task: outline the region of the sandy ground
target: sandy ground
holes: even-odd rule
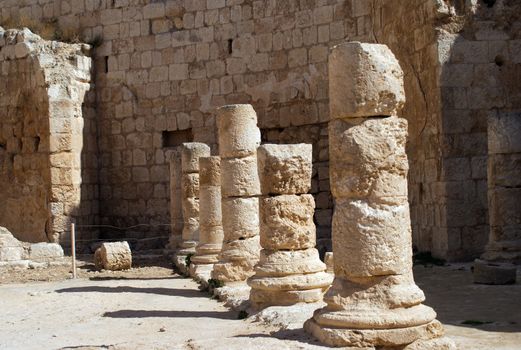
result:
[[[239,320],[237,312],[229,310],[203,292],[198,291],[197,285],[192,281],[174,274],[168,265],[161,267],[148,267],[144,265],[127,272],[101,274],[90,270],[89,265],[82,266],[79,280],[62,280],[68,273],[67,269],[55,271],[51,277],[44,271],[26,271],[24,276],[4,274],[0,287],[0,349],[271,349],[324,349],[300,330],[281,330],[249,320]],[[447,334],[458,343],[460,349],[479,350],[521,349],[521,284],[510,286],[491,286],[473,285],[468,265],[445,267],[416,267],[415,272],[416,279],[427,295],[427,303],[438,311],[439,318],[446,326]],[[20,281],[53,280],[48,282],[8,283]]]

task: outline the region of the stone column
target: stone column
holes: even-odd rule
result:
[[[199,243],[196,247],[196,254],[191,258],[192,264],[190,268],[191,275],[197,279],[207,281],[210,277],[213,266],[218,260],[218,255],[221,251],[222,247],[223,235],[221,205],[221,188],[220,159],[217,155],[212,157],[203,157],[199,158],[199,183],[200,213],[199,217],[200,231]]]
[[[335,280],[324,299],[328,306],[316,311],[313,317],[305,323],[305,329],[323,342],[333,346],[370,347],[387,347],[395,349],[449,349],[452,343],[445,339],[436,339],[443,335],[443,327],[436,319],[435,311],[421,302],[426,298],[414,281],[412,271],[412,247],[407,187],[408,160],[405,151],[407,132],[407,121],[396,116],[404,103],[403,73],[393,54],[385,45],[367,44],[352,42],[336,46],[329,57],[330,97],[330,121],[329,125],[330,155],[330,176],[335,205],[332,231]]]
[[[175,251],[178,247],[182,240],[183,221],[182,208],[181,179],[182,175],[181,164],[181,153],[179,148],[177,148],[168,152],[167,156],[169,160],[170,176],[170,202],[171,232],[166,250]]]
[[[320,259],[316,244],[316,228],[313,221],[315,204],[313,196],[308,193],[311,188],[312,162],[312,144],[295,144],[293,145],[263,145],[258,148],[258,172],[260,177],[262,197],[260,201],[260,243],[262,247],[259,263],[255,266],[255,275],[248,280],[248,284],[251,288],[250,300],[254,308],[261,308],[274,305],[292,305],[300,302],[311,303],[321,301],[325,291],[331,284],[333,276],[325,272],[326,266]]]
[[[176,263],[183,272],[186,267],[185,260],[187,256],[195,254],[195,248],[199,239],[199,157],[210,157],[210,148],[206,144],[193,142],[194,143],[183,143],[181,147],[182,177],[181,181],[183,221],[182,242],[176,255]]]
[[[260,143],[260,131],[257,125],[257,115],[251,105],[228,105],[217,109],[217,121],[221,162],[222,217],[223,221],[224,237],[222,252],[219,256],[219,262],[215,264],[212,273],[212,278],[225,282],[244,281],[254,273],[253,267],[259,261],[259,221],[258,210],[260,190],[260,185],[257,170],[257,158],[256,151]]]
[[[504,284],[515,283],[516,277],[516,266],[509,263],[521,263],[521,117],[521,113],[505,113],[491,112],[488,119],[488,205],[490,230],[489,239],[485,252],[482,256],[483,261],[476,261],[474,268],[474,279],[476,283],[497,284]]]

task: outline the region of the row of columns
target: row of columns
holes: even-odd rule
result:
[[[311,185],[312,145],[261,145],[256,113],[250,105],[223,106],[217,111],[220,157],[208,157],[210,150],[192,143],[182,145],[182,173],[183,219],[185,227],[178,256],[193,252],[193,272],[205,266],[206,275],[222,282],[243,282],[251,286],[250,301],[256,309],[272,305],[290,305],[302,302],[310,303],[324,300],[327,305],[316,311],[313,317],[305,323],[305,329],[327,345],[364,348],[387,347],[395,349],[452,349],[452,343],[442,337],[443,329],[431,307],[423,305],[424,295],[414,281],[412,273],[412,247],[407,188],[408,161],[405,151],[408,123],[396,115],[405,102],[403,87],[403,72],[393,55],[385,45],[346,43],[334,48],[330,57],[330,176],[335,205],[333,223],[334,279],[320,260],[316,248],[316,233],[313,221],[314,201],[309,192]],[[199,244],[195,244],[200,229]]]

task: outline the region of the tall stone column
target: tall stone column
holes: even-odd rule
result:
[[[330,178],[335,204],[332,232],[335,280],[324,299],[328,306],[316,311],[312,319],[306,321],[305,328],[322,342],[335,346],[368,347],[387,347],[395,349],[450,349],[452,343],[445,339],[436,339],[443,335],[443,326],[435,319],[436,315],[433,309],[422,304],[425,298],[423,293],[414,282],[412,271],[412,245],[407,188],[408,161],[405,151],[407,132],[407,121],[396,116],[404,103],[403,73],[393,54],[385,45],[353,43],[340,44],[333,49],[329,59],[330,95],[330,121],[329,125],[330,155]]]
[[[221,251],[222,247],[223,236],[221,202],[221,186],[220,159],[217,155],[212,157],[203,157],[199,158],[199,185],[200,211],[199,220],[200,230],[199,243],[196,247],[196,254],[191,258],[192,264],[190,268],[191,275],[197,279],[207,281],[210,277],[213,266],[218,260],[218,255]]]
[[[488,204],[490,231],[489,240],[485,252],[482,256],[483,261],[476,261],[474,268],[474,279],[476,283],[497,284],[504,284],[515,283],[516,277],[516,266],[508,263],[521,263],[521,119],[521,113],[491,113],[488,118]]]
[[[179,249],[176,255],[176,263],[182,271],[186,268],[185,260],[187,256],[195,254],[195,248],[199,240],[199,157],[210,157],[210,148],[206,144],[193,142],[194,143],[183,143],[181,147],[182,177],[181,181],[182,193],[183,228],[182,235],[182,241]]]
[[[219,259],[212,272],[212,278],[227,282],[233,282],[244,281],[254,273],[253,267],[259,261],[259,217],[258,213],[260,186],[257,170],[257,158],[256,151],[260,143],[260,131],[257,125],[257,115],[251,105],[226,105],[217,110],[217,122],[219,137],[219,146],[221,161],[222,214],[224,234],[223,246]]]
[[[166,153],[169,160],[170,178],[170,216],[171,232],[166,249],[170,251],[175,251],[178,247],[182,240],[183,221],[182,208],[181,179],[182,175],[181,164],[181,153],[179,147]]]
[[[316,244],[316,228],[313,221],[315,204],[313,196],[308,193],[311,188],[312,162],[312,144],[295,144],[293,145],[263,145],[258,148],[258,172],[260,177],[262,197],[260,201],[260,243],[262,247],[259,263],[255,266],[255,275],[248,280],[248,284],[251,288],[250,300],[255,309],[275,305],[292,305],[300,302],[311,303],[321,301],[325,291],[331,284],[333,276],[325,272],[327,267],[320,259]]]

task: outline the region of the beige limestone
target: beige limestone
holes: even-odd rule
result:
[[[313,196],[305,193],[310,189],[312,149],[311,145],[266,145],[259,147],[258,153],[259,161],[258,167],[263,196],[260,200],[259,210],[260,220],[260,241],[262,248],[259,262],[255,268],[255,275],[248,279],[248,284],[251,288],[250,301],[254,308],[263,308],[276,305],[291,305],[297,303],[313,303],[319,301],[333,280],[333,276],[325,271],[327,266],[320,260],[318,252],[315,248],[316,240],[316,230],[313,220],[315,204]]]
[[[199,159],[200,179],[200,213],[199,217],[200,231],[199,242],[195,250],[195,256],[191,258],[192,264],[191,269],[195,277],[206,281],[209,279],[212,268],[211,264],[218,262],[218,254],[222,248],[222,243],[224,235],[222,225],[220,180],[220,157],[202,157]],[[198,265],[211,265],[203,267]]]
[[[174,250],[176,249],[182,240],[183,221],[182,194],[181,192],[182,184],[181,153],[179,147],[168,153],[170,174],[170,204],[171,232],[167,249]]]
[[[229,242],[241,239],[253,237],[259,235],[259,198],[255,197],[238,197],[234,198],[223,198],[222,203],[222,207],[223,227],[225,231],[225,236],[224,241]]]
[[[260,195],[260,184],[257,169],[257,159],[256,150],[260,142],[260,131],[257,126],[257,116],[251,105],[229,105],[221,107],[217,110],[217,124],[219,139],[219,146],[221,171],[222,221],[224,234],[222,250],[212,272],[212,278],[227,282],[241,282],[239,289],[246,287],[243,283],[246,279],[254,274],[253,268],[259,259],[259,234],[258,201],[256,196]]]
[[[261,220],[261,244],[264,249],[272,250],[289,249],[301,249],[314,248],[316,241],[316,229],[313,220],[313,216],[315,205],[313,195],[281,195],[261,199],[259,208]]]
[[[186,174],[182,174],[182,197],[185,198],[198,198],[199,196],[199,174],[197,173],[184,173]]]
[[[422,304],[425,298],[423,292],[415,285],[412,273],[412,241],[406,177],[408,169],[405,147],[407,132],[407,123],[394,115],[402,108],[404,101],[402,72],[394,56],[384,45],[349,43],[334,47],[330,57],[329,71],[336,76],[330,80],[330,110],[332,119],[330,123],[330,176],[335,203],[332,238],[335,280],[325,296],[326,307],[316,310],[312,318],[305,323],[305,329],[321,341],[331,346],[356,347],[385,347],[401,349],[413,343],[441,337],[444,329],[437,319],[433,309]],[[438,349],[446,344],[453,349],[453,343],[440,341]],[[370,118],[376,115],[390,115],[391,117]]]
[[[204,143],[192,142],[190,143],[183,143],[182,148],[182,169],[183,173],[199,173],[199,157],[210,157],[210,147]]]
[[[382,116],[394,116],[403,106],[405,102],[405,96],[403,78],[403,72],[396,58],[387,46],[381,45],[356,42],[347,42],[335,46],[329,56],[329,73],[330,115],[332,119],[339,119],[359,117]]]
[[[257,149],[261,142],[260,130],[257,126],[257,116],[252,106],[245,104],[243,105],[229,105],[221,107],[217,110],[217,124],[219,132],[219,149],[221,158],[230,158],[250,156],[255,154]]]
[[[330,177],[337,179],[331,182],[332,194],[336,197],[369,198],[373,201],[392,204],[407,201],[407,179],[408,163],[405,148],[407,133],[407,122],[404,118],[393,117],[389,118],[378,118],[334,119],[329,124],[330,146]]]
[[[307,193],[311,188],[312,166],[312,145],[308,144],[278,145],[265,144],[259,147],[257,151],[259,173],[262,180],[261,184],[262,194],[288,194]]]
[[[247,197],[260,195],[260,184],[257,169],[257,157],[254,155],[241,158],[221,159],[222,174],[224,175],[221,180],[222,192],[223,197]]]
[[[125,242],[118,242],[104,243],[96,250],[95,255],[95,264],[98,269],[112,270],[113,271],[130,269],[132,264],[132,254],[128,242],[124,241]]]

